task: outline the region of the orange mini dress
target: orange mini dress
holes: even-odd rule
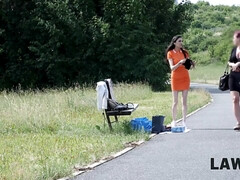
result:
[[[171,72],[171,87],[172,91],[178,91],[189,90],[190,86],[190,79],[188,70],[186,69],[184,65],[180,65],[178,68]],[[167,54],[167,58],[168,60],[171,59],[173,60],[173,65],[177,64],[179,61],[185,58],[183,53],[180,49],[180,51],[170,50]],[[186,54],[187,58],[189,58],[189,54],[187,52]]]

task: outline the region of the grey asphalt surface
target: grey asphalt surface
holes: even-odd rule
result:
[[[230,158],[240,158],[240,133],[232,130],[236,123],[232,110],[232,102],[229,92],[220,92],[215,85],[191,84],[191,88],[205,88],[211,93],[214,101],[208,106],[187,119],[187,124],[191,131],[187,133],[175,134],[160,134],[156,136],[149,141],[129,152],[121,156],[79,176],[73,179],[76,180],[151,180],[199,180],[205,179],[210,180],[240,180],[240,169],[233,170],[231,163]],[[231,170],[211,170],[210,165],[210,158],[215,158],[215,166],[219,167],[223,158],[228,158]]]

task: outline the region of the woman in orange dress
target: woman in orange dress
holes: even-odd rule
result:
[[[172,127],[176,126],[177,107],[178,103],[178,93],[182,91],[182,113],[183,117],[182,124],[186,129],[186,125],[187,105],[187,99],[188,93],[190,86],[190,79],[188,70],[187,70],[183,64],[185,63],[187,57],[189,59],[189,55],[187,51],[183,49],[183,44],[182,36],[178,35],[174,36],[171,42],[166,51],[166,58],[171,70],[171,86],[173,98],[172,113],[172,121],[171,125]],[[186,57],[185,59],[184,54],[185,52]]]

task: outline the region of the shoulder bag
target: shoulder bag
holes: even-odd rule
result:
[[[191,66],[195,65],[194,64],[192,60],[186,57],[186,54],[183,49],[182,51],[184,55],[185,60],[186,59],[185,63],[183,64],[187,70],[190,70]]]
[[[229,84],[228,86],[229,78],[229,65],[227,64],[226,68],[223,75],[220,77],[219,84],[219,88],[222,92],[223,91],[229,90]]]

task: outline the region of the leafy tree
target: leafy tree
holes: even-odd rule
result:
[[[196,4],[192,7],[195,9],[194,19],[191,24],[188,30],[184,35],[185,43],[186,48],[190,50],[193,53],[206,54],[203,52],[207,51],[211,59],[207,61],[205,57],[198,56],[197,54],[191,54],[195,57],[200,58],[195,60],[199,63],[203,63],[203,64],[211,62],[216,61],[223,63],[225,63],[228,58],[230,51],[232,47],[232,37],[233,33],[236,29],[240,29],[240,24],[237,19],[240,14],[240,7],[232,6],[233,7],[220,5],[218,6],[212,6],[206,2],[201,1]]]
[[[110,77],[115,81],[135,82],[146,81],[156,90],[164,90],[168,76],[168,69],[164,61],[164,51],[168,43],[174,35],[184,33],[192,20],[192,7],[190,3],[185,1],[178,5],[174,3],[174,0],[139,0],[135,1],[129,0],[69,0],[65,1],[47,0],[43,1],[39,0],[7,0],[0,2],[1,9],[0,16],[0,56],[1,60],[0,75],[0,88],[16,88],[20,86],[25,89],[30,88],[39,88],[63,86],[67,87],[76,84],[90,84],[105,78]]]

